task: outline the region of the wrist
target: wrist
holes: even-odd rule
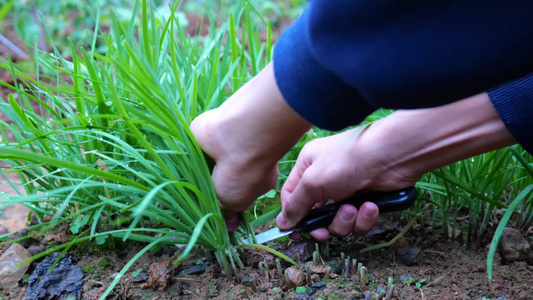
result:
[[[454,162],[517,143],[508,131],[493,107],[488,96],[484,93],[440,107],[424,109],[398,111],[372,125],[366,137],[382,164],[384,169],[393,170],[404,170],[412,176],[420,176],[425,173]]]

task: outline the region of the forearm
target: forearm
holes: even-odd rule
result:
[[[275,81],[272,64],[269,64],[264,70],[245,85],[217,109],[212,112],[216,114],[218,138],[224,143],[226,153],[233,153],[240,156],[235,157],[235,161],[240,161],[244,163],[257,162],[270,164],[275,163],[285,155],[312,125],[304,120],[287,105],[282,96]]]
[[[365,144],[374,145],[376,153],[383,153],[377,157],[387,157],[387,161],[382,161],[382,166],[387,169],[405,169],[420,175],[451,163],[476,155],[514,144],[516,141],[508,131],[498,115],[486,93],[436,108],[398,111],[387,117],[373,124],[362,137],[368,140]]]

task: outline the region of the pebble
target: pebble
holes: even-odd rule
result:
[[[267,291],[272,290],[273,286],[273,283],[271,282],[265,282],[261,283],[258,287],[258,290],[263,292]]]
[[[502,262],[509,263],[516,261],[521,261],[525,260],[533,263],[533,252],[528,242],[520,232],[519,230],[512,228],[506,227],[503,231],[500,241],[499,245],[499,252],[502,258]]]
[[[402,261],[408,266],[410,266],[418,264],[419,258],[420,249],[418,248],[402,248],[397,251],[398,254]]]
[[[303,285],[305,280],[305,276],[303,272],[299,269],[293,266],[292,267],[285,269],[287,270],[290,284],[293,287],[301,286]]]
[[[401,283],[408,284],[411,279],[413,279],[413,278],[410,274],[406,273],[406,274],[400,276],[400,280],[403,282]]]
[[[325,266],[327,269],[328,265],[331,269],[331,273],[332,272],[336,274],[340,274],[342,271],[342,266],[335,260],[325,263]]]
[[[44,249],[39,246],[36,245],[32,245],[27,248],[27,249],[31,254],[33,256],[38,254],[44,251],[46,249]]]
[[[30,252],[19,244],[15,243],[14,242],[0,258],[0,288],[7,289],[7,290],[13,288],[17,286],[18,282],[24,275],[29,267],[29,263],[21,266],[15,266],[19,263],[31,257]]]
[[[243,275],[240,280],[241,280],[241,284],[245,286],[250,287],[255,284],[255,279],[252,277],[247,275]]]
[[[27,224],[24,220],[14,219],[6,219],[4,220],[0,220],[0,226],[2,226],[6,228],[8,232],[14,232],[19,231],[23,229],[27,228]]]
[[[164,291],[167,287],[173,275],[173,271],[171,267],[170,262],[166,261],[161,262],[154,262],[150,265],[149,270],[149,276],[148,283],[142,284],[141,288],[145,289],[150,287],[154,290]]]
[[[184,270],[184,273],[187,275],[201,274],[204,273],[207,267],[207,265],[205,264],[198,264],[200,265],[195,265]]]
[[[133,281],[134,283],[145,282],[149,278],[147,274],[143,272],[140,273],[136,276],[134,277]]]
[[[8,232],[7,228],[1,225],[0,226],[0,235],[4,235],[4,234],[8,233]]]

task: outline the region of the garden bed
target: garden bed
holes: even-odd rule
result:
[[[275,287],[283,299],[364,299],[360,275],[353,272],[346,275],[342,272],[341,252],[363,264],[368,270],[368,282],[367,289],[377,296],[378,290],[387,289],[389,276],[393,279],[395,287],[392,299],[530,299],[533,267],[525,262],[517,262],[503,266],[498,254],[495,259],[493,280],[487,279],[487,249],[466,249],[462,243],[445,239],[438,228],[426,227],[425,237],[420,231],[412,230],[391,247],[377,250],[362,254],[358,251],[370,243],[376,243],[398,232],[394,231],[384,235],[376,235],[369,238],[351,237],[344,239],[332,239],[329,243],[330,257],[322,255],[319,264],[314,264],[312,260],[300,263],[304,276],[298,286],[287,286],[284,279],[279,279],[274,257],[265,251],[247,250],[242,256],[246,268],[235,274],[228,280],[214,258],[199,249],[193,252],[188,259],[177,265],[171,263],[179,254],[181,250],[173,245],[165,245],[156,253],[149,252],[137,260],[107,299],[276,299]],[[145,246],[131,242],[124,243],[115,240],[103,247],[87,244],[71,250],[67,254],[85,274],[80,292],[81,299],[99,299],[114,277]],[[68,233],[64,227],[52,234],[30,239],[23,245],[33,251],[43,251],[61,242]],[[315,246],[313,241],[270,242],[269,247],[285,252],[291,249],[301,253],[302,260],[309,255],[300,250],[304,244],[310,254]],[[405,264],[395,249],[406,246],[419,249],[418,263],[410,267]],[[17,289],[3,292],[6,299],[23,299],[27,289],[27,281],[22,280]],[[270,271],[268,280],[257,264],[262,261],[267,261]],[[311,264],[312,283],[308,283],[305,273],[305,264]],[[324,278],[324,264],[333,267],[329,280]],[[27,274],[34,270],[37,263],[33,263]],[[282,262],[282,269],[291,266]]]

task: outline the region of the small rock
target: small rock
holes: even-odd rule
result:
[[[39,246],[35,245],[32,245],[27,248],[27,249],[30,253],[33,256],[38,254],[44,251],[44,249]]]
[[[403,284],[408,284],[410,281],[414,279],[410,274],[406,273],[406,274],[400,276],[400,279]]]
[[[304,240],[302,241],[297,242],[287,250],[282,253],[286,255],[293,259],[294,259],[296,253],[299,253],[301,262],[304,262],[311,258],[314,250],[314,244],[311,243],[307,241]]]
[[[300,293],[299,295],[298,293],[295,299],[298,300],[313,300],[313,298],[309,295],[305,293]]]
[[[29,267],[29,263],[21,266],[15,266],[19,263],[31,257],[31,255],[28,250],[21,246],[20,244],[14,243],[7,250],[0,258],[0,288],[6,289],[10,289],[16,287],[18,282],[24,275]]]
[[[62,244],[65,243],[70,242],[70,238],[64,233],[59,233],[57,234],[50,234],[45,237],[44,242],[48,242],[55,241]]]
[[[454,231],[452,225],[448,225],[448,238],[453,240],[461,242],[463,239],[463,233],[460,229],[456,228]]]
[[[320,289],[326,286],[326,283],[321,281],[315,283],[310,287],[316,289]]]
[[[4,234],[8,233],[8,232],[7,228],[1,225],[0,226],[0,235],[4,235]]]
[[[205,264],[198,264],[200,265],[195,265],[184,270],[184,273],[187,275],[191,275],[200,274],[204,273],[207,267],[207,265]]]
[[[340,274],[342,271],[342,266],[335,260],[328,262],[324,265],[327,269],[328,265],[331,269],[331,272],[336,274]]]
[[[139,273],[138,275],[134,277],[133,282],[136,283],[145,282],[149,278],[147,274],[143,272]]]
[[[512,228],[506,227],[503,231],[500,241],[499,245],[499,251],[501,256],[504,263],[512,263],[510,262],[525,260],[529,262],[533,261],[533,252],[528,242],[522,235],[519,230]]]
[[[88,291],[83,294],[85,300],[99,300],[102,296],[103,295],[107,288],[104,286],[105,287],[100,287],[92,289],[93,290]]]
[[[41,262],[37,266],[35,270],[29,279],[26,300],[36,300],[62,298],[67,298],[71,295],[75,296],[79,294],[83,281],[84,276],[81,268],[73,264],[71,257],[63,257],[51,272],[48,272],[49,270],[59,257],[61,253],[55,253],[48,256]]]
[[[255,285],[255,279],[250,276],[244,275],[240,278],[240,280],[242,285],[249,287],[251,287],[254,283]]]
[[[19,219],[3,219],[5,220],[0,220],[0,225],[6,228],[8,232],[16,232],[24,229],[28,227],[27,223],[23,220]]]
[[[420,250],[419,248],[403,248],[398,250],[398,254],[402,261],[408,266],[410,266],[418,264],[418,261]]]
[[[289,281],[290,286],[295,287],[303,285],[303,284],[305,280],[305,276],[303,272],[299,269],[293,266],[287,269],[286,269],[288,273]]]
[[[262,283],[258,286],[258,290],[263,292],[267,291],[272,290],[273,286],[273,283],[271,282],[265,282],[263,283]]]
[[[20,240],[16,243],[19,243],[22,247],[27,248],[32,244],[33,240],[30,238],[21,239],[28,235],[28,231],[27,229],[23,229],[16,232],[10,236],[10,240]],[[12,230],[11,229],[10,231],[8,226],[8,231],[13,232]]]
[[[173,271],[171,267],[170,262],[166,261],[161,262],[155,262],[150,265],[149,270],[149,281],[141,286],[141,289],[152,288],[153,290],[164,291],[167,287],[173,274]]]
[[[319,265],[311,264],[310,268],[310,272],[313,274],[325,274],[327,269],[327,266],[323,265],[317,266]]]
[[[185,290],[189,288],[188,284],[184,283],[176,283],[170,288],[169,293],[176,296],[182,295],[184,291]]]

